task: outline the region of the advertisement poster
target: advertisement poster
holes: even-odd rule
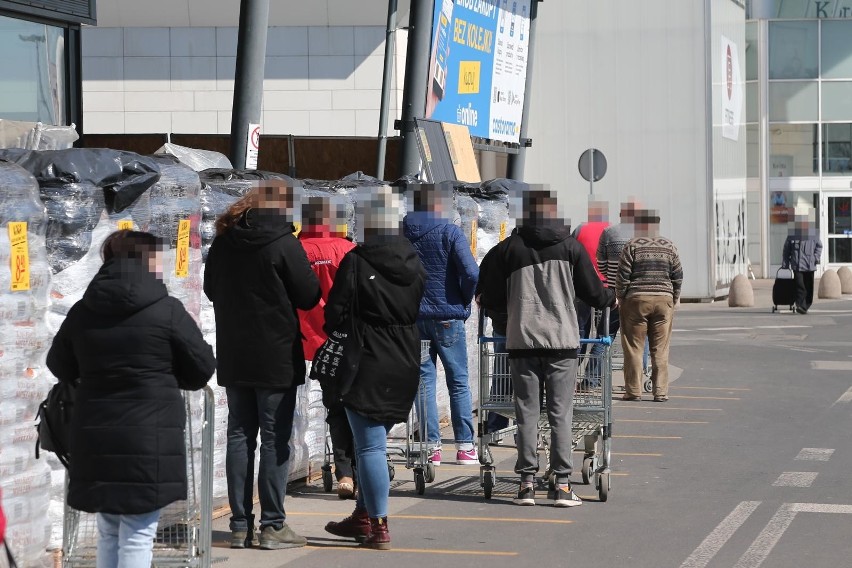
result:
[[[737,48],[736,44],[722,35],[722,60],[724,79],[722,102],[723,107],[722,112],[723,121],[722,130],[723,137],[737,142],[741,123],[741,117],[744,98],[742,78]]]
[[[531,0],[436,0],[435,5],[427,99],[426,118],[442,122],[466,126],[472,136],[506,142],[519,143],[527,66],[529,18]]]

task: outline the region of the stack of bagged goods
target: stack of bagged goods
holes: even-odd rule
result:
[[[36,431],[32,424],[39,404],[49,390],[51,379],[44,367],[44,360],[51,337],[45,322],[50,286],[50,273],[45,246],[46,217],[38,192],[38,185],[32,174],[13,164],[0,159],[0,485],[3,495],[3,507],[8,518],[7,541],[20,566],[40,566],[46,559],[45,552],[51,539],[51,523],[48,513],[49,501],[45,498],[51,488],[51,471],[45,460],[36,460],[34,454]]]

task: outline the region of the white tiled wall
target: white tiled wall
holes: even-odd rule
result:
[[[83,28],[83,47],[84,128],[87,133],[154,133],[229,134],[230,127],[237,45],[237,27],[135,27],[131,28]],[[321,136],[376,136],[380,109],[385,30],[382,26],[271,27],[268,33],[262,127],[264,133]],[[393,119],[397,117],[401,106],[406,34],[401,30],[397,35],[397,54],[388,133],[394,135]]]

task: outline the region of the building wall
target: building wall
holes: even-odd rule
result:
[[[230,132],[237,44],[237,26],[224,27],[111,27],[84,28],[82,36],[85,131],[92,134],[161,133],[223,134]],[[290,134],[308,136],[376,136],[379,122],[385,35],[385,26],[274,26],[268,30],[262,125],[264,134]],[[390,134],[401,103],[406,37],[403,31],[397,32],[395,68],[389,125]],[[160,26],[168,20],[160,18]]]

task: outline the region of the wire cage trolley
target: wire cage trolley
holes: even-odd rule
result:
[[[188,489],[187,500],[173,503],[162,511],[154,544],[152,568],[210,568],[212,559],[212,498],[214,423],[215,402],[212,389],[208,386],[199,392],[183,392],[187,419],[185,431],[187,459]],[[94,568],[96,564],[96,550],[98,535],[95,515],[75,510],[66,505],[64,515],[63,548],[63,567],[68,568]]]
[[[594,482],[601,501],[606,501],[611,487],[610,470],[612,423],[612,342],[609,335],[599,338],[581,340],[572,423],[572,448],[583,447],[584,455],[581,471],[583,482],[587,484]],[[491,498],[496,481],[496,469],[489,445],[501,439],[515,430],[514,426],[489,432],[488,414],[495,413],[511,418],[516,417],[509,359],[504,347],[505,338],[485,335],[485,318],[481,314],[478,340],[479,346],[480,396],[478,432],[480,463],[480,482],[487,500]],[[547,463],[550,464],[550,431],[543,397],[539,425],[539,448],[544,451]],[[551,487],[555,487],[555,477],[548,466],[545,475]]]
[[[612,358],[612,371],[623,371],[624,367],[624,355],[621,340],[619,336],[620,331],[613,336],[611,360]],[[647,351],[647,338],[646,340],[645,353],[643,356],[643,390],[647,393],[651,393],[653,389],[651,377],[652,373],[652,369]],[[598,325],[604,314],[603,310],[593,310],[593,322],[595,325],[591,326],[590,333],[593,338],[597,335]]]

